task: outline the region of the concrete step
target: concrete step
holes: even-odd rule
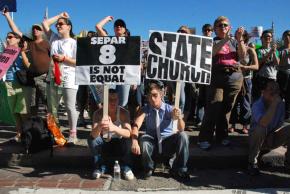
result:
[[[55,146],[54,151],[54,156],[50,158],[50,152],[47,150],[28,156],[23,153],[23,147],[18,143],[13,143],[8,140],[9,138],[14,136],[13,127],[0,127],[0,166],[37,166],[42,167],[53,166],[70,168],[68,167],[76,168],[89,167],[92,163],[92,158],[87,145],[86,139],[89,135],[89,130],[82,128],[78,129],[78,134],[79,140],[78,144],[72,147],[59,147]],[[227,147],[220,145],[213,145],[209,151],[200,150],[197,144],[199,131],[194,131],[192,132],[188,132],[190,139],[190,155],[188,163],[188,167],[191,169],[207,168],[211,169],[234,168],[244,168],[247,166],[248,148],[248,136],[246,135],[235,132],[230,134],[231,145]],[[272,166],[283,166],[284,160],[284,155],[286,150],[284,147],[280,147],[262,156],[261,161],[266,164]],[[134,159],[137,168],[140,167],[140,158],[136,157]],[[65,128],[61,128],[67,137],[69,131]]]

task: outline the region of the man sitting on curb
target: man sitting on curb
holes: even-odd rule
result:
[[[174,108],[170,105],[162,101],[163,97],[163,83],[159,81],[155,80],[148,83],[147,95],[149,103],[139,112],[132,129],[131,137],[132,139],[132,153],[142,156],[142,164],[145,171],[144,176],[145,179],[149,178],[152,174],[154,169],[154,162],[152,158],[153,154],[158,153],[164,156],[172,156],[174,153],[176,156],[170,171],[171,175],[176,178],[180,178],[184,180],[189,180],[189,175],[187,172],[187,168],[186,164],[189,156],[189,142],[187,134],[184,131],[185,124],[182,118],[180,109]],[[140,146],[138,142],[138,132],[144,120],[145,120],[145,134],[140,137]],[[173,128],[173,120],[177,120],[177,133]]]
[[[252,121],[249,136],[249,162],[248,171],[250,175],[258,175],[259,171],[257,158],[262,148],[269,149],[274,149],[282,145],[287,145],[287,151],[285,157],[285,167],[288,172],[290,171],[290,153],[288,149],[290,146],[290,125],[283,125],[284,123],[285,106],[279,95],[279,88],[278,84],[274,81],[267,82],[266,88],[262,92],[262,96],[253,104],[252,111]]]

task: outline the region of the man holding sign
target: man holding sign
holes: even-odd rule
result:
[[[131,135],[132,141],[132,153],[142,156],[142,164],[145,171],[144,176],[145,179],[149,178],[152,174],[154,169],[154,162],[152,158],[153,154],[157,153],[163,156],[171,156],[176,153],[176,157],[172,166],[171,173],[174,177],[189,181],[190,178],[188,173],[186,164],[189,156],[189,142],[187,134],[184,132],[185,124],[180,109],[174,108],[170,105],[162,101],[164,94],[164,87],[162,82],[153,79],[149,84],[147,90],[148,100],[149,104],[142,108],[134,122]],[[146,125],[145,134],[140,137],[140,143],[138,143],[138,132],[144,120]],[[177,121],[177,133],[173,128],[173,120]]]

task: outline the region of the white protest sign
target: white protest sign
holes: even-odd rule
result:
[[[141,42],[140,37],[136,36],[128,37],[111,37],[100,37],[82,38],[78,38],[77,43],[77,54],[76,77],[76,84],[81,85],[93,85],[114,84],[118,85],[129,84],[127,85],[136,84],[140,84],[140,46]]]
[[[150,31],[149,45],[148,62],[146,77],[148,79],[153,79],[173,81],[178,81],[191,83],[210,84],[211,77],[212,55],[212,50],[213,42],[212,38],[194,35],[159,31]]]

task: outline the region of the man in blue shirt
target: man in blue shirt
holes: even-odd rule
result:
[[[163,156],[169,156],[176,155],[175,159],[172,165],[170,172],[175,178],[180,178],[187,181],[190,178],[188,174],[186,165],[189,154],[189,142],[187,134],[184,131],[185,126],[180,109],[174,108],[170,105],[162,101],[164,93],[163,92],[163,83],[153,79],[148,85],[147,95],[149,103],[145,106],[142,109],[138,114],[133,125],[131,134],[132,142],[132,153],[142,156],[142,164],[145,171],[144,178],[148,178],[152,175],[154,168],[154,162],[152,158],[153,154],[159,154]],[[145,120],[145,134],[141,136],[138,143],[138,132],[144,120]],[[173,129],[173,121],[177,121],[177,130]]]
[[[262,96],[253,104],[252,111],[252,121],[249,136],[249,167],[248,165],[249,174],[254,175],[259,174],[259,170],[257,164],[258,163],[257,159],[260,152],[262,148],[269,149],[273,149],[285,144],[287,145],[287,151],[285,155],[285,167],[288,172],[290,169],[290,153],[288,149],[290,146],[290,125],[284,125],[285,106],[279,95],[280,92],[278,84],[274,81],[269,81],[262,92]]]

